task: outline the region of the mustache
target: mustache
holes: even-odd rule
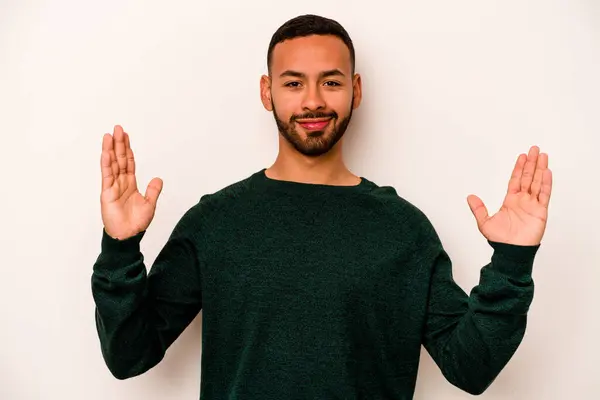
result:
[[[327,112],[308,112],[303,114],[297,115],[293,115],[290,119],[291,123],[292,122],[298,119],[305,119],[326,118],[330,118],[334,119],[338,117],[338,114],[334,111],[326,113]]]

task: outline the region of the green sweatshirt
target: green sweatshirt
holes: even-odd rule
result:
[[[124,240],[113,239],[102,231],[101,250],[93,269],[91,281],[96,307],[96,321],[103,357],[112,374],[120,380],[140,375],[160,362],[169,347],[202,309],[201,399],[279,400],[306,399],[412,399],[415,388],[422,344],[449,382],[470,394],[480,394],[491,384],[515,352],[525,333],[527,312],[533,297],[532,265],[539,246],[520,246],[488,242],[494,251],[489,264],[482,267],[478,285],[467,295],[453,280],[451,262],[425,213],[398,195],[393,187],[379,186],[364,177],[358,186],[334,186],[272,180],[262,170],[217,192],[204,195],[181,218],[148,272],[139,245],[145,232]]]

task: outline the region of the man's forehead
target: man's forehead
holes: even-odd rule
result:
[[[336,69],[348,74],[351,68],[350,52],[348,48],[342,40],[332,35],[310,35],[312,36],[293,38],[277,44],[273,50],[271,67],[274,74],[278,75],[281,71],[290,70],[307,73],[335,70]]]

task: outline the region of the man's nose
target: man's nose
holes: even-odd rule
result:
[[[305,95],[302,106],[304,109],[315,110],[319,110],[325,108],[325,102],[321,92],[318,87],[311,87],[306,88]]]

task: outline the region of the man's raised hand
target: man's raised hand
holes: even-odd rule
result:
[[[163,186],[161,178],[154,178],[149,182],[144,196],[138,191],[135,173],[135,161],[128,134],[124,132],[121,126],[116,125],[112,135],[108,133],[103,136],[101,159],[102,184],[101,197],[101,213],[105,231],[111,237],[122,240],[130,237],[147,229],[154,217],[157,201]]]
[[[480,198],[474,195],[468,196],[467,200],[470,208],[473,213],[480,231],[488,240],[518,245],[536,245],[540,243],[545,230],[548,216],[548,209],[552,188],[552,173],[548,166],[548,155],[540,152],[538,146],[532,146],[527,154],[519,154],[508,185],[506,196],[500,209],[495,215],[489,216],[486,207]]]

